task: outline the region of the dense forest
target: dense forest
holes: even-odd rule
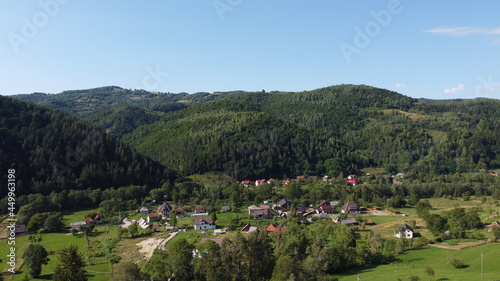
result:
[[[250,92],[198,93],[193,95],[124,90],[117,87],[107,87],[88,90],[63,92],[57,95],[35,94],[15,97],[63,110],[98,126],[135,148],[142,154],[154,159],[184,175],[214,171],[221,171],[239,180],[272,177],[284,178],[300,175],[337,175],[356,172],[367,167],[382,167],[388,172],[411,172],[423,177],[464,172],[483,171],[500,167],[500,134],[498,130],[500,117],[500,101],[487,99],[438,101],[413,99],[391,91],[362,85],[339,85],[303,92]]]
[[[0,115],[1,119],[0,130],[0,159],[0,170],[15,169],[17,182],[16,195],[18,196],[36,193],[47,195],[53,192],[59,192],[72,189],[76,190],[89,188],[106,189],[112,187],[128,186],[132,184],[159,187],[163,182],[173,180],[176,175],[164,166],[141,155],[121,142],[109,136],[99,129],[58,111],[5,97],[0,97]],[[0,189],[0,197],[6,196],[8,190]],[[7,182],[7,174],[3,172],[2,177],[3,182]]]

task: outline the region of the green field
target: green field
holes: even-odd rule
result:
[[[456,250],[441,249],[429,246],[426,246],[421,249],[409,251],[399,256],[395,262],[386,265],[372,266],[363,266],[335,276],[344,281],[353,280],[371,280],[376,281],[399,280],[409,280],[409,276],[418,276],[422,280],[430,280],[424,271],[426,267],[431,267],[435,273],[431,280],[461,280],[465,281],[476,280],[481,280],[481,253],[484,254],[484,280],[500,280],[500,243],[493,243],[458,251]],[[458,270],[448,263],[451,258],[458,258],[468,266]]]

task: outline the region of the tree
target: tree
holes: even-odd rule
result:
[[[176,227],[177,223],[177,217],[175,212],[174,211],[170,213],[170,216],[169,223],[172,227]]]
[[[432,280],[432,276],[436,275],[435,274],[434,270],[430,267],[426,267],[425,269],[425,273],[429,276],[429,280]]]
[[[84,260],[84,256],[78,251],[78,247],[75,245],[71,245],[66,248],[64,248],[58,252],[60,263],[54,270],[53,279],[55,281],[87,281],[88,279],[86,276],[87,271],[83,268],[87,265]]]
[[[137,223],[134,223],[132,224],[127,228],[129,233],[130,233],[130,236],[133,237],[137,236],[139,232],[138,225]]]
[[[212,212],[210,217],[213,223],[214,221],[214,224],[217,220],[217,214],[216,213],[218,212],[213,211],[215,212]]]
[[[498,226],[496,226],[492,228],[492,230],[495,240],[496,240],[500,239],[500,227]]]
[[[44,225],[47,230],[52,232],[56,232],[60,230],[64,227],[64,225],[62,221],[62,218],[60,214],[55,214],[53,215],[49,215],[45,221]]]
[[[47,264],[49,260],[48,253],[44,247],[38,244],[30,244],[27,248],[22,257],[24,260],[25,264],[28,268],[28,274],[33,277],[38,277],[42,270],[42,265]]]
[[[167,244],[168,262],[171,267],[173,280],[179,281],[180,280],[190,280],[194,277],[193,274],[193,266],[192,262],[193,258],[193,254],[192,254],[194,247],[185,239],[181,239],[175,240]]]
[[[124,281],[134,281],[143,280],[142,276],[141,275],[140,269],[137,264],[129,262],[125,262],[121,263],[120,261],[120,265],[115,275],[115,279],[117,280]]]

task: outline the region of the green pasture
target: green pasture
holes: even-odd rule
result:
[[[500,277],[500,254],[500,243],[493,243],[457,251],[426,246],[421,249],[412,250],[400,255],[396,261],[386,265],[373,266],[373,265],[359,267],[336,276],[342,281],[355,280],[370,280],[374,281],[403,280],[409,280],[410,276],[418,276],[422,280],[430,280],[428,275],[424,271],[426,267],[432,268],[435,273],[431,280],[454,280],[458,281],[483,280],[498,280]],[[459,258],[466,266],[465,268],[457,269],[450,264],[451,258]],[[481,253],[484,254],[483,259],[484,279],[481,279]]]

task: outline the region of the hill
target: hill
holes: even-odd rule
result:
[[[64,92],[49,98],[39,94],[24,96],[24,99],[37,100],[41,104],[64,110],[73,111],[74,116],[86,116],[87,120],[121,138],[144,154],[185,174],[200,173],[216,170],[225,172],[240,179],[248,177],[259,178],[273,176],[282,177],[309,174],[337,176],[340,172],[347,173],[368,167],[378,167],[389,173],[401,171],[420,177],[495,169],[500,167],[500,136],[498,131],[500,112],[500,101],[487,99],[438,101],[434,100],[416,100],[392,91],[363,85],[338,85],[302,92],[249,92],[237,91],[220,93],[174,94],[150,93],[143,91],[132,91],[114,87],[106,87],[92,90]],[[89,98],[101,101],[99,105]]]
[[[53,192],[61,192],[62,190],[95,188],[100,189],[132,185],[146,185],[153,187],[160,185],[165,181],[173,179],[173,173],[164,166],[145,157],[140,155],[123,143],[114,139],[100,130],[61,112],[5,97],[0,97],[0,156],[2,160],[0,164],[0,170],[15,169],[17,182],[16,196],[37,193],[47,195]],[[0,192],[0,197],[6,196],[7,190],[3,188]],[[3,173],[1,181],[7,182],[7,174]]]

